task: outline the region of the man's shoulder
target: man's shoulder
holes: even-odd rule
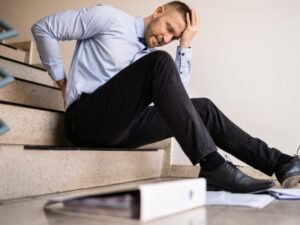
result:
[[[104,11],[105,11],[112,14],[112,15],[126,17],[133,17],[126,12],[120,9],[110,5],[99,4],[95,6],[99,7],[99,10]]]

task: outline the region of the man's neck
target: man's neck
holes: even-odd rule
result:
[[[149,24],[151,20],[151,16],[149,16],[144,18],[143,17],[145,31],[146,31]]]

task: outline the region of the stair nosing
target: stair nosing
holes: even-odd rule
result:
[[[111,152],[120,151],[129,151],[148,152],[159,151],[159,149],[153,148],[149,148],[141,149],[129,147],[130,148],[122,147],[109,148],[107,147],[86,147],[66,146],[62,146],[42,145],[24,145],[24,150],[30,151],[107,151]]]
[[[33,81],[28,80],[17,77],[16,77],[13,75],[12,75],[14,78],[16,80],[32,84],[42,86],[44,87],[53,89],[61,91],[60,90],[60,89],[56,87],[40,83]]]
[[[9,102],[1,100],[0,99],[0,104],[11,105],[11,106],[15,106],[23,108],[27,108],[32,109],[43,111],[52,112],[63,114],[66,112],[62,111],[51,109],[35,106],[33,106],[17,103]]]
[[[13,62],[19,64],[29,67],[33,68],[34,69],[41,70],[39,71],[47,72],[47,70],[45,69],[43,69],[39,67],[37,67],[33,65],[26,63],[21,62],[10,58],[8,58],[2,55],[0,55],[0,58]]]
[[[15,50],[19,50],[23,51],[25,50],[19,49],[17,48],[8,44],[2,43],[0,41],[0,45],[10,48]]]

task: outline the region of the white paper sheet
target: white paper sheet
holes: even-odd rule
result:
[[[300,200],[300,189],[269,189],[268,191],[270,194],[271,195],[280,200]]]
[[[263,208],[274,200],[274,197],[267,195],[262,194],[258,195],[254,194],[241,194],[233,193],[222,191],[215,191],[217,192],[211,191],[207,191],[207,197],[206,195],[207,200],[206,204],[209,205],[213,205],[234,206],[246,207],[259,208]]]

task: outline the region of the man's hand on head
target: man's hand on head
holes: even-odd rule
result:
[[[196,34],[198,29],[197,27],[198,19],[195,9],[191,9],[191,17],[187,12],[186,16],[187,24],[186,28],[181,36],[180,41],[180,47],[182,48],[186,48],[190,47],[192,39],[193,39]]]

